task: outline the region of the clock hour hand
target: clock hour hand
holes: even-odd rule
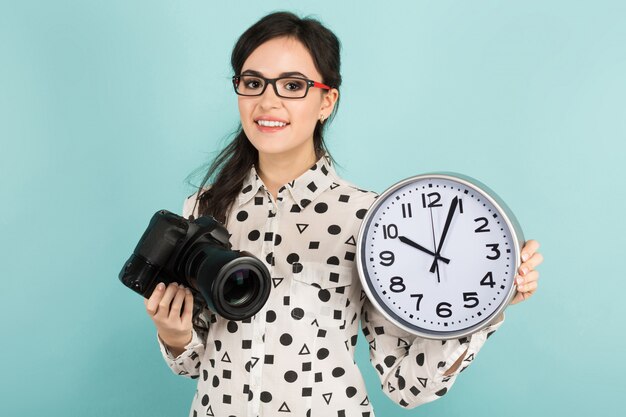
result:
[[[431,264],[430,272],[434,272],[437,268],[437,260],[439,256],[441,250],[450,225],[458,204],[458,198],[459,197],[455,196],[452,201],[448,213],[442,234],[437,249],[435,258],[432,265]]]
[[[443,262],[447,264],[451,261],[450,260],[441,256],[436,254],[428,249],[411,240],[404,236],[399,236],[398,239],[402,242],[417,249],[430,255],[434,256]]]

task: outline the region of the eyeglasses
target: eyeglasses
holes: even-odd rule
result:
[[[304,78],[296,77],[282,77],[270,79],[254,75],[239,75],[232,78],[234,89],[237,94],[243,96],[259,96],[264,93],[268,84],[272,85],[277,96],[289,99],[293,99],[304,98],[311,87],[329,90],[332,88],[327,85]]]

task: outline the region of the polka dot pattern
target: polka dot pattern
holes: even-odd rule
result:
[[[197,391],[190,414],[199,416],[290,415],[319,416],[374,416],[361,375],[353,359],[360,325],[374,365],[388,395],[404,408],[445,395],[454,379],[442,377],[445,368],[436,367],[441,363],[454,363],[456,359],[451,357],[461,345],[469,346],[472,339],[449,341],[444,345],[437,341],[418,339],[392,326],[372,307],[361,287],[356,271],[357,237],[360,225],[376,195],[356,188],[338,177],[327,158],[321,158],[313,168],[281,188],[275,198],[270,196],[253,168],[232,208],[226,225],[231,235],[232,249],[249,251],[265,263],[272,275],[270,298],[262,310],[252,318],[241,321],[226,320],[205,308],[198,308],[194,317],[194,338],[186,351],[176,359],[161,345],[166,361],[175,373],[197,379]],[[462,367],[470,365],[476,351],[468,351]],[[472,349],[476,350],[481,343],[472,343]]]

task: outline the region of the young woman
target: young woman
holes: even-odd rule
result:
[[[365,297],[355,269],[356,235],[365,213],[376,194],[358,189],[337,176],[323,141],[325,121],[333,115],[339,99],[340,75],[339,40],[316,20],[302,19],[289,13],[275,13],[262,18],[241,36],[232,52],[233,84],[237,96],[242,128],[231,144],[217,157],[205,180],[213,183],[185,201],[183,216],[210,214],[226,223],[234,248],[248,251],[265,261],[271,273],[273,286],[267,305],[252,318],[236,323],[217,316],[195,300],[187,287],[160,284],[145,305],[156,326],[164,359],[175,373],[199,379],[190,416],[274,416],[279,414],[306,416],[373,416],[363,380],[353,357],[359,322],[369,343],[372,363],[378,371],[383,390],[402,407],[413,407],[444,395],[464,368],[468,366],[489,335],[501,325],[502,319],[467,338],[445,342],[420,338],[403,331],[385,320]],[[529,241],[523,248],[516,303],[534,294],[539,274],[533,269],[542,261],[537,242]]]

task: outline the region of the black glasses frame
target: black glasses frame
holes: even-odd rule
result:
[[[275,94],[279,97],[287,99],[298,99],[306,97],[310,88],[318,88],[330,91],[331,87],[319,82],[301,77],[289,76],[290,77],[267,78],[255,75],[241,74],[243,75],[237,75],[232,77],[233,86],[237,95],[248,97],[254,97],[263,95],[270,83],[273,87]],[[305,81],[307,87],[302,97],[288,97],[280,94],[276,85],[276,82],[283,79],[295,79]],[[264,80],[264,85],[261,91],[257,94],[243,94],[239,92],[237,88],[241,80],[241,76],[249,76]]]

